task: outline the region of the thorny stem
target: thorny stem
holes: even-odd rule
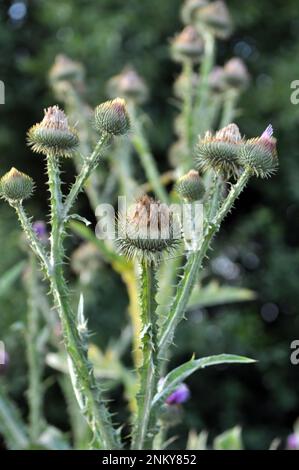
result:
[[[182,278],[178,286],[177,293],[172,304],[168,317],[161,331],[159,342],[159,360],[165,361],[167,351],[173,340],[176,327],[183,318],[189,298],[191,294],[197,278],[198,272],[210,246],[210,242],[219,229],[222,222],[232,208],[235,201],[239,196],[245,187],[251,175],[250,170],[245,170],[242,174],[237,182],[231,189],[214,219],[207,226],[202,243],[198,250],[190,254],[185,266]]]
[[[63,208],[61,216],[62,220],[66,220],[69,214],[69,212],[79,194],[83,189],[90,175],[97,165],[102,151],[109,142],[111,138],[108,134],[103,134],[89,157],[85,157],[81,170],[77,177],[64,201]]]
[[[110,415],[103,400],[102,393],[96,382],[92,367],[88,360],[87,353],[82,342],[75,322],[75,318],[69,300],[69,294],[62,267],[64,255],[63,242],[63,233],[65,219],[72,204],[80,190],[79,183],[74,182],[75,189],[70,191],[71,196],[68,200],[68,204],[63,205],[58,163],[53,155],[49,155],[47,159],[51,208],[51,252],[50,256],[51,264],[51,274],[49,278],[54,299],[61,320],[65,346],[68,354],[70,371],[74,389],[81,410],[93,432],[96,446],[106,449],[115,449],[120,447],[116,433],[113,428]],[[91,163],[79,179],[82,186],[85,182],[90,170],[98,156],[99,143],[90,158]]]
[[[140,376],[140,386],[137,398],[137,414],[133,434],[132,448],[138,450],[146,448],[150,449],[154,435],[149,435],[148,430],[150,419],[150,413],[152,400],[156,392],[158,376],[157,363],[157,340],[156,297],[157,289],[155,275],[155,268],[153,263],[144,260],[141,264],[141,289],[142,327],[141,338],[143,358],[143,364],[139,370]]]
[[[43,398],[42,373],[42,366],[41,353],[39,345],[39,339],[41,334],[39,328],[39,314],[37,302],[37,283],[38,283],[35,257],[31,253],[30,260],[30,270],[28,274],[27,286],[28,292],[28,314],[26,338],[27,358],[29,369],[29,384],[28,391],[29,413],[29,432],[31,441],[33,444],[37,442],[45,423],[42,410]]]

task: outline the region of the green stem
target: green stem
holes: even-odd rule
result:
[[[192,96],[193,92],[192,87],[192,76],[193,72],[192,63],[190,60],[186,60],[183,65],[183,72],[186,77],[187,84],[186,89],[184,95],[182,115],[183,115],[184,129],[184,136],[188,153],[188,159],[184,166],[184,172],[188,171],[192,167],[193,159],[192,161],[193,139],[193,119]]]
[[[234,120],[235,116],[235,110],[237,101],[239,96],[239,92],[237,90],[233,89],[229,89],[225,94],[224,99],[223,111],[221,120],[220,124],[220,128],[222,128],[226,126],[231,123]]]
[[[141,164],[150,183],[157,197],[163,202],[167,203],[168,199],[167,193],[165,189],[161,183],[160,176],[156,163],[152,154],[150,150],[149,145],[144,135],[140,119],[136,114],[135,104],[129,103],[130,116],[132,121],[132,126],[133,130],[132,141],[134,147],[136,151],[139,156]]]
[[[65,346],[68,353],[70,372],[76,396],[82,412],[93,432],[96,446],[105,449],[115,449],[120,447],[117,435],[113,428],[110,415],[103,400],[102,393],[96,382],[91,364],[88,359],[86,350],[81,340],[76,324],[74,315],[69,300],[69,293],[62,269],[64,254],[63,244],[65,215],[67,215],[66,209],[72,205],[62,205],[62,197],[58,163],[53,155],[49,155],[47,159],[51,208],[51,224],[52,228],[51,237],[51,274],[49,278],[54,299],[61,320]],[[75,196],[80,190],[75,183],[76,191],[69,193],[72,195],[68,202],[74,201]],[[98,152],[94,152],[93,160],[97,158]],[[82,186],[86,179],[80,179]]]
[[[29,386],[28,391],[29,413],[29,432],[32,443],[36,443],[44,427],[45,422],[42,410],[43,404],[42,370],[43,372],[41,353],[38,342],[40,332],[39,327],[39,313],[37,303],[37,299],[38,295],[37,290],[37,274],[35,257],[31,254],[30,259],[30,267],[29,278],[27,282],[28,296],[28,314],[26,338],[27,354],[27,358],[29,369]]]
[[[70,210],[79,194],[82,190],[88,179],[90,175],[97,165],[101,154],[105,145],[107,145],[111,138],[108,134],[103,134],[89,157],[85,157],[81,170],[77,177],[64,201],[63,208],[61,215],[62,220],[66,220]]]
[[[195,105],[194,109],[195,117],[195,122],[198,122],[198,124],[194,137],[198,134],[200,134],[206,130],[205,113],[208,99],[209,91],[209,75],[213,67],[215,58],[215,38],[213,34],[208,30],[204,30],[202,33],[205,44],[204,56],[201,64],[200,71],[200,82],[195,100]]]
[[[189,298],[191,294],[197,278],[198,272],[210,246],[210,242],[219,229],[222,222],[232,208],[235,201],[238,197],[245,187],[251,175],[249,170],[245,170],[235,185],[231,189],[227,197],[212,222],[208,224],[202,243],[198,251],[191,253],[185,265],[183,275],[177,289],[177,293],[172,304],[168,317],[161,332],[159,340],[159,360],[165,361],[167,351],[173,340],[176,328],[182,319],[185,313]]]
[[[148,433],[148,429],[150,424],[150,413],[152,400],[156,391],[158,378],[157,361],[157,340],[156,297],[157,291],[155,275],[155,269],[152,263],[144,261],[141,264],[142,273],[141,276],[141,304],[142,326],[141,339],[143,358],[143,363],[139,370],[140,376],[140,386],[137,398],[137,413],[135,425],[133,431],[133,437],[132,448],[138,450],[151,448],[152,442],[154,436]]]

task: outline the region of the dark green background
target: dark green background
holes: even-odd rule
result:
[[[208,429],[212,436],[236,424],[243,426],[246,448],[267,448],[274,437],[286,437],[299,413],[299,368],[290,364],[290,342],[299,338],[298,294],[299,288],[299,249],[298,240],[299,218],[299,107],[290,103],[290,83],[299,78],[299,15],[298,0],[232,0],[227,2],[235,22],[235,32],[229,40],[218,44],[218,63],[222,64],[233,55],[239,55],[245,60],[252,76],[251,84],[241,101],[238,122],[244,134],[256,136],[271,122],[275,128],[281,164],[279,174],[270,180],[254,180],[237,204],[236,211],[227,220],[217,242],[213,256],[224,255],[234,262],[241,274],[230,283],[252,288],[258,292],[258,300],[249,304],[209,309],[202,312],[194,312],[179,331],[173,362],[178,364],[193,352],[206,355],[221,352],[244,353],[259,360],[255,367],[232,367],[203,372],[189,380],[193,397],[187,405],[184,424],[176,432],[184,439],[188,428]],[[0,78],[6,84],[6,104],[1,106],[0,145],[1,175],[13,165],[29,174],[38,182],[36,198],[28,204],[37,218],[45,218],[46,205],[43,167],[41,158],[31,153],[24,145],[26,130],[41,118],[43,108],[52,104],[54,99],[47,84],[47,72],[56,54],[62,52],[84,63],[87,72],[88,96],[91,105],[105,99],[105,81],[129,62],[146,78],[152,98],[146,107],[152,122],[149,131],[153,148],[161,169],[167,169],[166,149],[173,140],[172,121],[175,111],[171,103],[172,83],[180,69],[169,58],[169,40],[180,28],[179,12],[180,0],[76,0],[27,1],[27,13],[21,21],[12,21],[8,13],[11,2],[0,1]],[[25,365],[21,359],[22,343],[11,324],[24,318],[25,301],[21,286],[17,287],[0,300],[0,338],[5,338],[11,354],[10,389],[26,414],[26,409],[21,394],[26,386]],[[0,274],[25,255],[19,248],[19,230],[12,213],[5,204],[0,203]],[[97,297],[106,312],[113,311],[113,321],[106,315],[107,332],[116,336],[124,324],[123,303],[112,304],[116,281],[108,275],[107,288],[97,291]],[[48,419],[57,425],[66,426],[61,416],[62,402],[60,395],[49,393]],[[266,308],[280,311],[275,320],[266,322],[261,314]],[[81,213],[89,210],[84,197],[81,201]],[[96,325],[91,300],[90,310],[95,329]],[[71,179],[73,169],[69,164],[67,178]],[[222,282],[224,277],[214,272]]]

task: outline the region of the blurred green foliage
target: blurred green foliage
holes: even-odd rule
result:
[[[290,103],[291,82],[299,77],[298,67],[299,45],[299,13],[297,0],[253,0],[245,2],[230,0],[228,4],[235,22],[235,34],[227,41],[219,44],[218,59],[220,64],[233,55],[239,55],[246,61],[252,76],[251,85],[241,100],[238,122],[243,132],[250,136],[259,134],[270,121],[276,130],[281,165],[279,174],[269,182],[261,180],[252,181],[249,188],[238,203],[233,216],[228,219],[215,249],[211,272],[221,282],[228,279],[233,286],[245,286],[258,292],[258,300],[246,305],[202,309],[189,313],[189,320],[180,327],[173,361],[175,365],[189,358],[193,351],[198,355],[226,352],[243,353],[260,361],[256,367],[236,368],[228,373],[222,368],[207,371],[190,379],[192,399],[185,407],[186,419],[180,430],[186,432],[191,428],[209,430],[212,436],[238,424],[244,428],[243,438],[246,448],[268,448],[273,437],[286,437],[299,411],[299,369],[289,363],[290,344],[299,330],[298,299],[299,271],[299,183],[298,134],[299,107]],[[41,118],[41,109],[54,102],[47,81],[47,72],[57,54],[63,52],[86,66],[89,102],[93,105],[105,98],[105,81],[130,62],[144,77],[150,87],[151,99],[147,107],[151,120],[148,129],[154,151],[161,169],[167,168],[166,149],[173,139],[172,122],[175,110],[171,100],[173,79],[178,73],[177,66],[171,62],[168,49],[169,38],[180,29],[179,10],[181,0],[102,0],[95,2],[84,0],[33,0],[25,3],[27,9],[21,19],[13,21],[10,1],[1,2],[0,19],[0,43],[5,53],[0,56],[0,78],[6,85],[6,105],[0,107],[1,118],[0,137],[1,175],[12,165],[27,172],[38,182],[37,197],[45,192],[41,160],[24,146],[25,134],[30,125]],[[96,340],[102,345],[108,342],[101,332],[119,331],[124,322],[124,290],[120,281],[103,272],[104,279],[92,279],[94,298],[89,295],[92,287],[86,286],[87,312],[91,318],[92,328],[101,331]],[[14,373],[23,371],[18,352],[21,346],[11,325],[24,317],[25,302],[21,284],[18,280],[13,288],[0,298],[0,337],[6,338],[11,354]],[[20,247],[18,228],[10,208],[0,205],[0,275],[25,256]],[[20,394],[23,377],[11,381],[11,389],[22,405]],[[45,199],[34,208],[36,217],[43,218]],[[57,400],[55,409],[63,406],[59,395],[51,394],[51,400]],[[69,243],[73,248],[79,240],[73,239]],[[69,171],[71,179],[73,171],[70,163]],[[86,214],[90,214],[86,203]]]

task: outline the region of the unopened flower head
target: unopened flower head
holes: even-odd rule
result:
[[[50,82],[53,84],[60,81],[83,82],[85,74],[84,68],[80,62],[74,61],[67,56],[63,54],[56,55],[55,61],[49,73]]]
[[[30,197],[32,195],[34,187],[34,183],[32,179],[27,175],[21,172],[14,168],[10,168],[12,169],[2,177],[0,181],[0,193],[6,200],[14,202],[19,202]]]
[[[226,84],[230,87],[238,89],[243,89],[247,87],[250,79],[249,73],[247,68],[244,62],[239,58],[232,58],[225,64],[224,69],[224,76]]]
[[[211,31],[215,36],[223,39],[228,38],[232,31],[232,22],[231,17],[225,2],[221,0],[217,0],[206,5],[195,12],[195,21],[200,25],[211,30]]]
[[[273,129],[272,125],[269,125],[260,137],[248,139],[242,147],[240,153],[240,158],[239,158],[241,165],[251,170],[257,177],[266,178],[270,176],[277,171],[279,163],[278,162],[278,158],[276,146],[276,140],[273,136]]]
[[[182,198],[189,202],[201,200],[205,193],[205,188],[201,178],[199,176],[198,171],[190,170],[187,174],[181,177],[177,182],[175,188]]]
[[[203,50],[204,46],[203,41],[201,37],[193,26],[189,25],[184,28],[182,32],[177,35],[172,41],[171,48],[174,60],[179,62],[183,62],[186,60],[190,60],[195,63],[199,61],[201,57]]]
[[[119,219],[119,235],[117,244],[121,252],[129,258],[135,257],[149,261],[155,262],[160,260],[163,254],[168,252],[177,247],[181,232],[175,216],[168,206],[145,195],[129,208],[127,215],[120,214]]]
[[[126,67],[120,74],[113,77],[109,80],[107,86],[109,95],[113,98],[120,96],[128,100],[132,100],[138,104],[141,104],[145,102],[148,96],[148,89],[143,79],[134,69],[130,67]]]
[[[237,174],[240,168],[239,161],[240,148],[243,142],[238,126],[233,123],[216,132],[214,136],[210,131],[206,132],[204,138],[200,138],[197,145],[195,165],[197,170],[201,172],[212,169],[223,174],[228,177]]]
[[[181,16],[182,20],[185,24],[189,24],[193,23],[195,16],[196,12],[200,9],[208,4],[208,0],[186,0],[182,7],[181,12]]]
[[[125,100],[121,98],[116,98],[116,99],[105,102],[97,106],[95,110],[95,126],[98,131],[104,134],[107,134],[112,136],[123,135],[127,133],[130,127],[130,121]]]
[[[57,106],[53,106],[44,110],[45,115],[42,121],[32,127],[28,132],[28,143],[34,152],[41,153],[50,156],[67,157],[71,157],[76,150],[79,143],[78,135],[75,129],[69,126],[67,117],[64,112]]]
[[[212,70],[210,74],[208,79],[209,85],[210,88],[213,93],[221,93],[224,91],[225,87],[225,75],[223,67],[219,66],[215,66]]]
[[[168,156],[170,163],[173,168],[175,168],[180,165],[186,161],[187,161],[189,154],[188,149],[184,140],[185,139],[179,139],[181,140],[177,140],[174,144],[173,143],[169,149]]]

